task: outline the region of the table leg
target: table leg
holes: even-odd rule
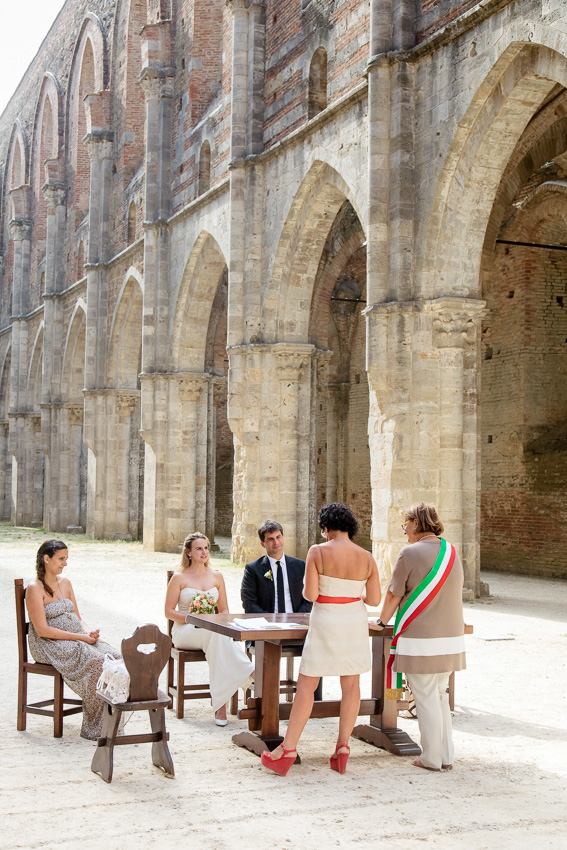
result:
[[[372,697],[378,701],[378,713],[371,716],[369,724],[360,724],[354,728],[352,736],[358,738],[397,755],[418,755],[422,752],[419,747],[407,734],[397,727],[397,700],[385,700],[385,681],[386,667],[390,649],[391,639],[378,636],[372,636]]]
[[[248,709],[254,710],[254,716],[248,718],[249,729],[233,736],[232,740],[239,746],[244,747],[259,755],[266,749],[272,750],[282,742],[283,738],[279,733],[279,685],[280,677],[281,645],[265,641],[256,641],[255,646],[256,667],[254,687],[254,698],[248,701]],[[249,710],[245,709],[238,716],[246,716]]]

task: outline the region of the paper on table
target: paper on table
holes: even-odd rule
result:
[[[297,623],[282,623],[270,622],[261,616],[257,618],[253,618],[241,619],[237,618],[233,619],[232,624],[236,625],[239,628],[245,630],[292,629],[296,628],[303,629],[306,627]]]

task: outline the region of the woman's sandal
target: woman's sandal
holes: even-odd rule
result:
[[[350,747],[347,745],[337,745],[334,753],[330,758],[330,768],[342,774],[346,772],[347,761],[350,754]],[[345,750],[348,752],[338,752],[341,750]]]
[[[273,760],[271,751],[267,750],[261,753],[261,762],[263,766],[273,771],[282,776],[286,776],[293,763],[294,763],[297,757],[297,753],[296,749],[285,749],[282,745],[282,755],[277,759]]]
[[[423,764],[419,758],[416,758],[412,763],[414,766],[435,772],[439,772],[441,770],[439,769],[430,767]]]

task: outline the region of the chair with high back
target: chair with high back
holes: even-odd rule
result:
[[[98,691],[98,696],[107,703],[101,731],[91,765],[91,770],[99,774],[107,783],[111,783],[113,771],[114,746],[152,742],[152,762],[169,776],[174,777],[174,766],[167,743],[169,739],[165,724],[165,709],[169,704],[169,697],[158,688],[159,677],[167,662],[171,646],[171,639],[160,631],[157,625],[147,624],[137,628],[132,636],[122,641],[121,650],[125,665],[130,675],[130,690],[128,702],[112,704],[111,699]],[[152,732],[119,736],[120,723],[124,712],[148,711]]]
[[[205,653],[201,650],[178,649],[172,645],[168,665],[168,694],[170,698],[169,708],[173,708],[173,701],[176,701],[176,717],[182,719],[184,715],[184,704],[186,700],[203,699],[211,697],[208,683],[196,684],[185,684],[185,663],[206,662]],[[238,709],[238,692],[232,696],[230,703],[230,713],[236,716]],[[171,638],[173,625],[172,621],[168,619],[168,633]],[[167,571],[167,584],[171,579],[174,571]]]
[[[27,639],[29,624],[26,617],[24,580],[20,579],[14,579],[19,662],[18,672],[17,731],[26,731],[27,713],[52,717],[54,725],[54,737],[59,738],[63,736],[63,717],[82,712],[82,703],[80,699],[68,698],[64,696],[64,682],[62,676],[51,664],[35,662],[28,659],[28,643]],[[36,674],[53,678],[54,688],[54,694],[53,698],[33,703],[27,703],[28,674]]]

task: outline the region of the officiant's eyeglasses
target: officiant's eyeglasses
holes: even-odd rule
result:
[[[401,527],[404,532],[405,530],[407,525],[413,521],[414,520],[410,519],[401,524]]]

